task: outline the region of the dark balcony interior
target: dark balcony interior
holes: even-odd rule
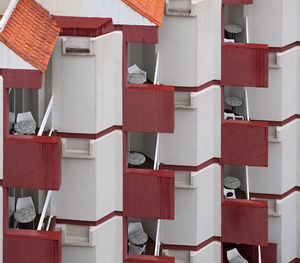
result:
[[[225,86],[224,89],[224,119],[227,120],[247,120],[247,108],[245,95],[245,91],[243,87],[237,87]]]
[[[39,109],[41,109],[41,105],[39,105],[39,90],[35,89],[25,89],[13,88],[9,90],[9,134],[29,135],[33,135],[38,136],[39,126],[38,128],[39,122],[45,116],[41,116],[41,113]],[[33,117],[32,121],[34,122],[35,129],[31,129],[31,132],[27,133],[21,133],[16,130],[17,126],[17,121],[18,115],[23,113],[31,113],[32,117]],[[42,134],[42,136],[49,136],[51,119],[50,117]],[[56,131],[51,132],[51,136],[55,136],[57,135]]]
[[[243,5],[225,5],[224,12],[224,42],[229,41],[235,43],[246,43],[246,24],[243,9]]]
[[[130,255],[138,255],[140,254],[131,254],[130,245],[138,246],[141,250],[140,249],[141,254],[140,255],[146,255],[153,256],[155,252],[155,241],[157,224],[157,220],[141,218],[130,218],[129,216],[127,223],[127,228],[128,248],[127,253]],[[147,241],[145,243],[137,245],[138,244],[132,244],[130,231],[134,232],[136,231],[140,231],[145,233],[147,237]],[[136,230],[132,231],[130,224],[138,224],[132,227]],[[160,251],[158,256],[162,256],[162,248],[160,245]],[[145,249],[143,250],[144,245]]]
[[[128,82],[130,83],[143,84],[153,84],[154,79],[155,65],[155,59],[156,61],[155,52],[155,45],[153,44],[145,43],[128,43],[128,68],[136,64],[138,68],[143,71],[147,73],[144,76],[144,80],[142,81],[142,77],[144,73],[138,72],[129,74],[128,77]]]
[[[153,170],[154,168],[154,161],[156,142],[156,136],[158,136],[154,133],[128,132],[128,168],[148,169]],[[138,153],[137,158],[141,158],[141,161],[137,160],[137,164],[134,164],[134,159],[133,161],[131,157],[136,153]]]
[[[41,216],[43,207],[45,200],[45,191],[41,190],[28,189],[14,188],[9,188],[9,222],[9,228],[12,228],[26,230],[37,230],[38,226]],[[50,211],[49,207],[44,218],[42,226],[41,231],[54,231],[56,220],[56,216],[50,216]],[[24,213],[19,213],[17,212],[23,209]],[[47,224],[49,224],[48,230],[47,228]]]
[[[227,251],[236,248],[242,257],[246,259],[249,262],[258,262],[258,246],[242,244],[224,243],[222,243],[223,249],[223,263],[229,263],[228,259],[227,258]],[[266,246],[261,246],[261,262],[277,262],[277,244],[273,243],[270,243]]]
[[[233,198],[233,194],[237,199],[245,199],[247,198],[246,191],[246,179],[245,175],[246,171],[245,172],[246,167],[245,166],[231,165],[224,165],[224,198]],[[227,190],[231,190],[226,195],[225,191]],[[229,182],[228,182],[227,178],[230,178]]]

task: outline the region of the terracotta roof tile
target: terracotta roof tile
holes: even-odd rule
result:
[[[162,25],[164,9],[165,0],[121,0],[133,9],[154,23],[158,26]]]
[[[42,72],[44,72],[47,68],[48,63],[57,40],[60,33],[61,28],[47,10],[43,8],[40,4],[33,0],[19,0],[4,29],[0,34],[0,40],[18,55]]]

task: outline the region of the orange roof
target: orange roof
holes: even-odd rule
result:
[[[133,9],[154,23],[158,26],[162,25],[164,9],[165,0],[121,0]]]
[[[4,29],[0,34],[0,40],[18,55],[42,72],[44,72],[47,68],[48,63],[57,40],[61,29],[49,12],[34,0],[19,0]]]

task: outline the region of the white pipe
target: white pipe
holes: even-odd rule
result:
[[[262,247],[258,246],[258,263],[261,263],[261,248]]]
[[[155,152],[154,163],[153,170],[158,170],[158,164],[157,166],[158,162],[158,155],[159,147],[160,135],[161,134],[157,133],[156,144]]]
[[[158,71],[159,67],[159,60],[160,56],[158,52],[157,55],[157,56],[155,68],[154,81],[153,83],[156,85],[160,84],[159,83],[159,75],[158,77],[159,73]]]
[[[160,244],[160,240],[159,242],[160,238],[160,219],[158,219],[157,222],[157,227],[156,238],[155,249],[154,256],[159,256]]]
[[[48,119],[50,115],[50,113],[53,108],[54,100],[54,96],[52,96],[49,103],[45,114],[41,125],[38,133],[38,136],[41,136],[43,133],[45,127],[47,123]]]
[[[155,249],[154,256],[159,256],[160,246],[160,219],[158,219],[157,222],[157,229],[156,234]],[[161,134],[157,133],[156,144],[155,152],[154,165],[154,170],[158,170],[159,166],[158,156],[159,154],[159,147],[160,135]],[[160,84],[159,83],[159,71],[158,73],[159,65],[159,53],[157,53],[156,63],[155,68],[154,81],[154,85]]]
[[[46,231],[49,231],[50,224],[52,219],[52,215],[50,215],[47,222]]]
[[[246,120],[249,121],[250,119],[249,113],[249,109],[248,98],[247,90],[244,86],[245,101],[246,107]]]
[[[47,194],[47,195],[44,205],[40,219],[37,230],[41,230],[44,219],[47,211],[48,205],[49,204],[52,193],[52,190],[49,190]]]
[[[246,34],[246,43],[249,43],[249,37],[248,22],[248,17],[246,16],[245,20]]]
[[[248,97],[246,88],[244,87],[245,100],[246,108],[246,120],[248,121],[250,120],[249,116],[249,112]],[[246,189],[247,199],[250,199],[249,188],[249,181],[248,166],[246,166]]]

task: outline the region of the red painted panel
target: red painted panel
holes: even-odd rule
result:
[[[221,81],[221,85],[228,86],[236,86],[259,87],[268,87],[268,45],[256,44],[234,43],[224,43],[222,46],[222,66]]]
[[[4,235],[4,242],[3,246],[4,250],[3,255],[3,263],[15,263],[19,262],[26,263],[62,263],[61,238],[61,232],[48,231],[24,230],[15,230],[11,229],[8,233]]]
[[[112,26],[112,18],[105,18],[85,17],[81,17],[61,16],[55,16],[55,19],[61,27],[62,29],[60,35],[63,36],[73,36],[92,37],[96,37],[102,35],[104,30],[105,30],[110,26]]]
[[[253,4],[253,0],[222,0],[222,4],[239,4],[244,5]]]
[[[7,88],[17,88],[36,89],[40,89],[42,85],[43,77],[43,73],[42,73],[38,70],[33,70],[11,69],[0,69],[0,73],[3,77],[4,83],[4,87]]]
[[[175,258],[173,257],[152,256],[144,255],[128,255],[125,259],[125,263],[175,263]]]
[[[34,136],[25,136],[13,135],[4,140],[4,174],[3,185],[6,187],[12,187],[36,189],[59,190],[61,182],[61,141],[60,137]]]
[[[130,85],[130,87],[124,89],[123,129],[126,131],[145,132],[174,133],[174,88],[169,86],[157,85]]]
[[[158,27],[156,26],[151,26],[131,25],[114,25],[114,29],[112,29],[116,31],[118,30],[123,32],[123,38],[125,42],[140,43],[154,43],[154,44],[158,43]]]
[[[222,122],[222,138],[221,149],[222,153],[221,164],[243,165],[256,166],[261,166],[266,167],[268,164],[268,123],[264,122],[248,121],[237,121],[227,120]]]
[[[174,219],[174,191],[175,187],[174,180],[174,171],[147,170],[145,169],[128,169],[124,176],[124,189],[123,198],[124,216],[132,217],[145,218],[168,219]]]
[[[268,245],[268,206],[267,201],[255,200],[246,200],[234,199],[228,200],[229,199],[222,201],[222,231],[221,242],[240,243],[254,245]]]
[[[273,243],[269,243],[268,246],[262,246],[261,248],[261,252],[262,262],[277,262],[277,244]]]

